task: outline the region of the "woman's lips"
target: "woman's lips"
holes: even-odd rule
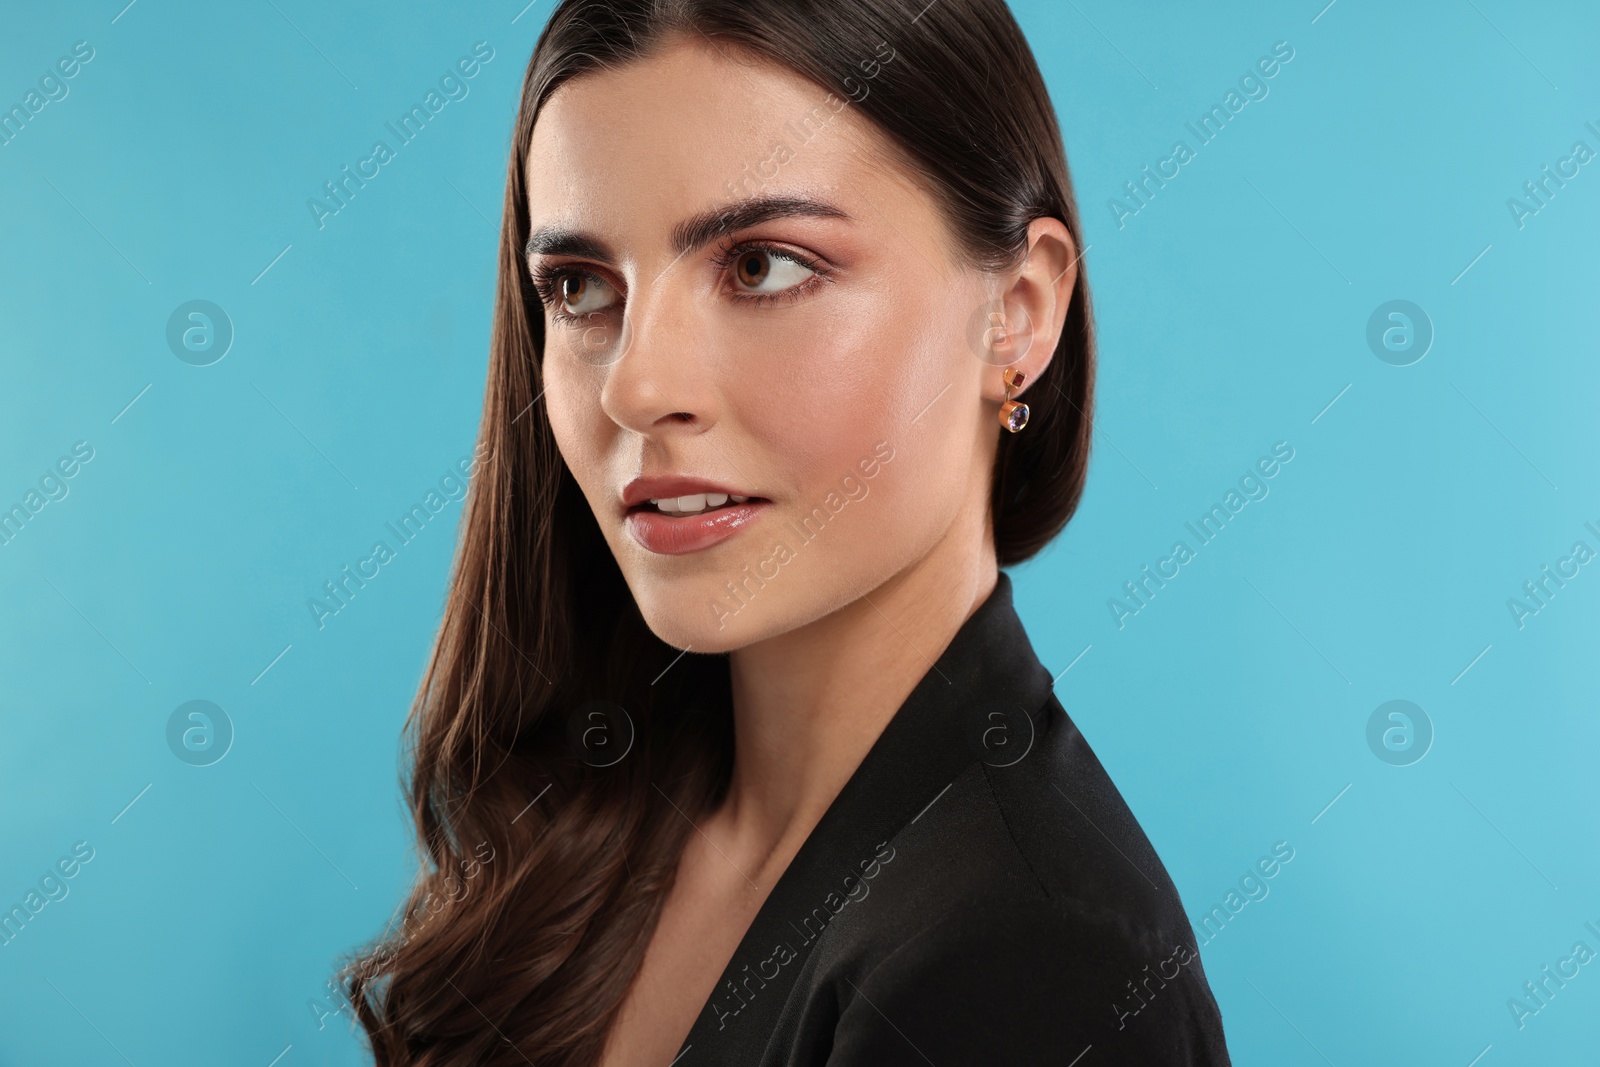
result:
[[[771,502],[763,499],[752,499],[743,503],[732,503],[695,514],[676,516],[664,514],[648,505],[635,506],[626,513],[625,522],[635,541],[650,552],[666,555],[684,555],[705,549],[724,541],[757,519]]]

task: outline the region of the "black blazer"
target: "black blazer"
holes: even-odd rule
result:
[[[1037,658],[1013,607],[1009,577],[1001,571],[997,585],[899,709],[766,898],[684,1043],[674,1067],[899,1067],[1045,1064],[1076,1067],[1229,1065],[1220,1014],[1203,972],[1191,926],[1165,869],[1116,789],[1052,692],[1052,677]]]

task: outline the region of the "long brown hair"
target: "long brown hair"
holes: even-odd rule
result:
[[[1030,49],[1004,0],[562,0],[552,13],[527,67],[508,165],[489,367],[479,445],[483,460],[471,486],[441,629],[408,722],[406,784],[423,870],[389,931],[347,961],[339,977],[380,1065],[594,1065],[643,954],[693,820],[716,804],[728,786],[733,750],[727,657],[679,654],[650,632],[555,441],[540,397],[544,318],[521,252],[530,228],[523,171],[540,107],[563,81],[639,58],[677,32],[783,64],[860,110],[909,159],[937,197],[968,263],[992,270],[1019,262],[1031,220],[1053,216],[1083,243],[1056,116]],[[999,563],[1012,565],[1033,555],[1067,524],[1082,494],[1090,447],[1094,346],[1087,284],[1080,273],[1054,359],[1026,395],[1032,413],[1025,433],[1000,434],[991,501]],[[893,50],[893,62],[871,68],[882,44]]]

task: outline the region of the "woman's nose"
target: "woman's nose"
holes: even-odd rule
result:
[[[715,422],[715,387],[711,333],[705,320],[707,310],[670,267],[659,281],[635,290],[628,299],[617,335],[608,339],[614,350],[605,353],[609,361],[601,395],[601,409],[619,425],[643,434],[660,434],[665,428],[680,427],[689,432],[702,432]]]

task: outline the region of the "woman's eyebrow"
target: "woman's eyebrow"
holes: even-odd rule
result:
[[[580,232],[554,227],[544,227],[533,232],[525,244],[524,257],[530,260],[535,254],[575,256],[610,263],[613,258],[608,245],[603,241]]]
[[[802,217],[850,220],[849,214],[832,203],[807,196],[768,196],[741,200],[729,206],[707,210],[680,223],[672,231],[672,248],[675,253],[682,256],[739,230],[781,218]]]
[[[769,196],[749,198],[731,205],[709,209],[682,221],[673,228],[671,239],[672,249],[680,257],[739,230],[783,218],[797,217],[851,219],[848,213],[836,205],[820,199],[804,196]],[[525,246],[524,255],[529,258],[538,254],[583,257],[606,263],[614,262],[609,245],[600,239],[581,232],[554,227],[543,227],[532,232]]]

